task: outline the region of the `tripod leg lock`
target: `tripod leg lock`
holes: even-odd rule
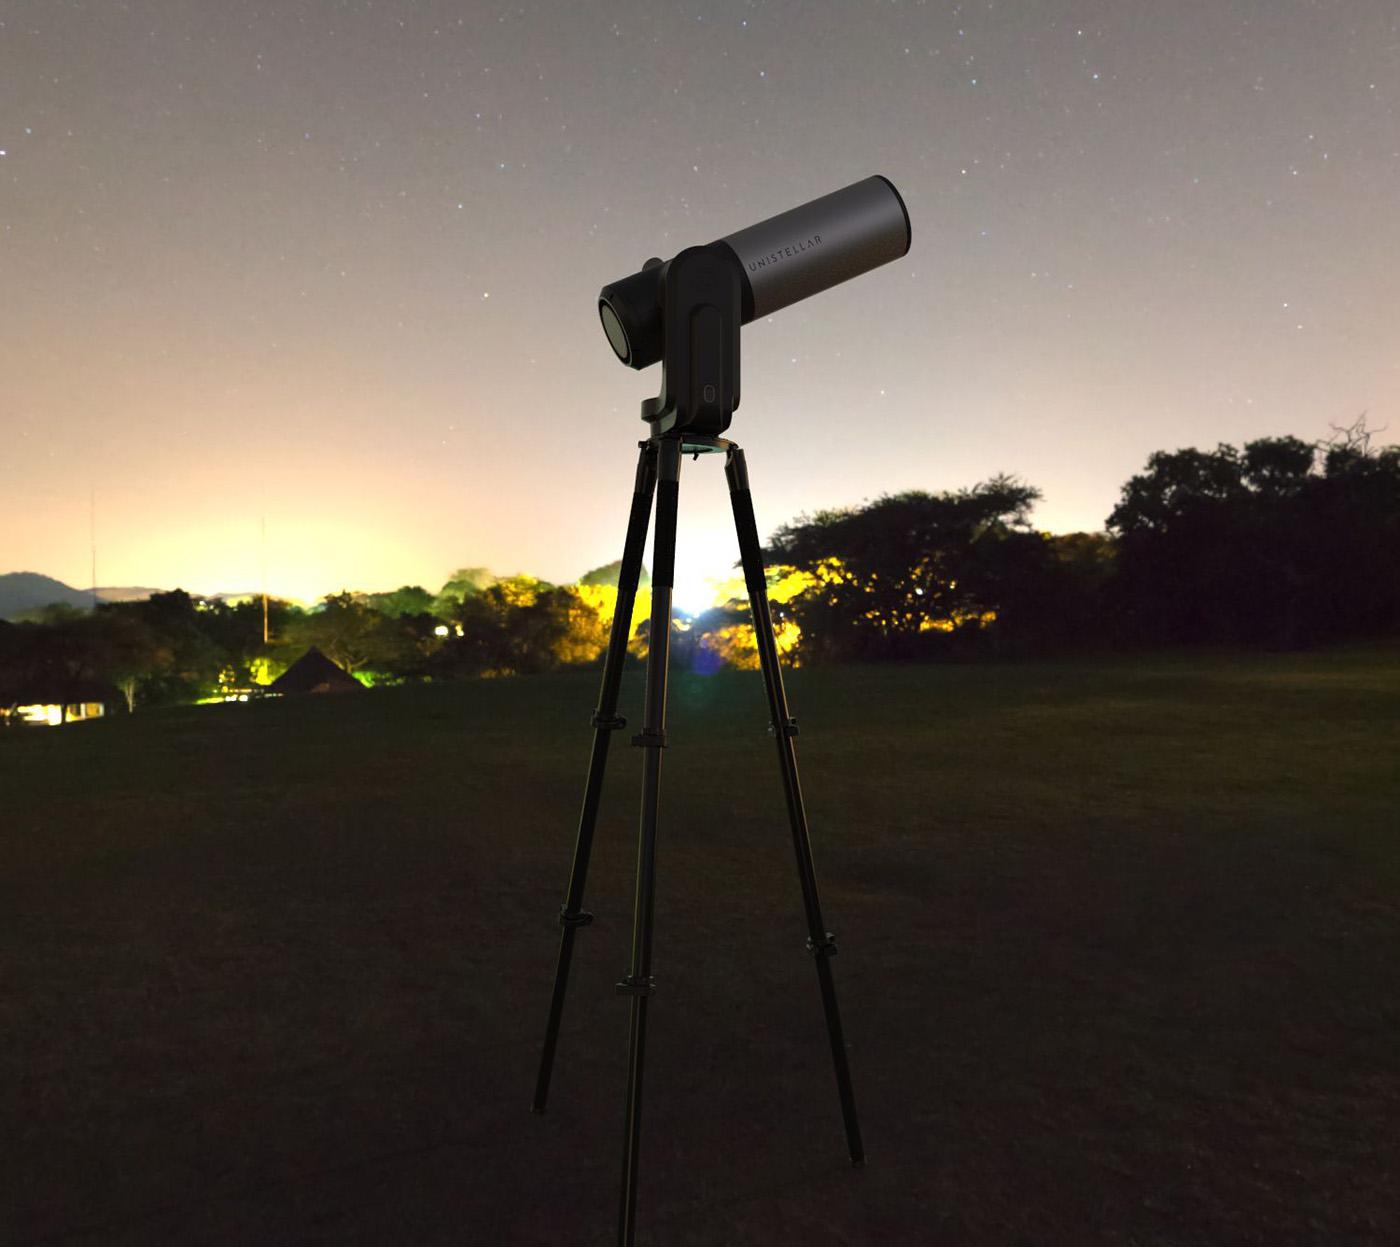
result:
[[[616,994],[623,996],[648,997],[654,994],[655,988],[655,979],[650,976],[635,976],[629,974],[616,984]]]
[[[558,918],[559,926],[569,928],[578,928],[586,926],[593,922],[594,916],[591,912],[579,911],[571,913],[566,906],[562,906],[559,912]]]
[[[827,931],[824,939],[820,944],[809,938],[806,942],[806,949],[815,956],[821,958],[829,958],[835,956],[838,950],[835,941],[834,933]]]
[[[607,730],[619,730],[626,727],[626,719],[619,715],[605,715],[595,710],[590,719],[590,725],[596,729]]]
[[[632,737],[631,745],[635,747],[648,748],[666,748],[666,734],[662,732],[652,732],[644,731]]]
[[[780,729],[770,722],[768,729],[768,733],[773,736],[782,735],[789,738],[794,737],[800,734],[796,718],[790,717],[783,722]]]

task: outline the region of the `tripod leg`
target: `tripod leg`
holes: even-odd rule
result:
[[[833,936],[824,927],[793,738],[797,731],[795,721],[789,715],[768,599],[766,579],[743,451],[737,447],[729,451],[726,468],[741,557],[773,728],[776,738],[788,813],[809,931],[808,950],[814,953],[850,1156],[856,1167],[864,1164],[864,1154],[830,961],[836,950]]]
[[[651,966],[656,837],[660,794],[661,751],[665,743],[665,720],[681,450],[679,441],[661,440],[659,446],[657,511],[653,560],[652,599],[646,677],[644,728],[631,742],[645,749],[630,972],[618,985],[618,992],[631,998],[623,1180],[619,1224],[619,1244],[629,1247],[634,1243],[644,1051],[648,1002],[653,990]]]
[[[594,737],[567,894],[559,915],[561,938],[553,990],[532,1109],[541,1114],[545,1109],[570,969],[575,936],[578,928],[591,922],[593,915],[580,911],[612,732],[626,725],[616,712],[656,478],[656,449],[647,442],[640,455],[618,583],[618,595],[613,617],[597,710],[592,717]]]

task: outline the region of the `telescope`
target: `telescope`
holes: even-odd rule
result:
[[[862,1167],[865,1155],[831,964],[837,948],[821,907],[794,739],[799,733],[785,694],[747,463],[742,448],[722,436],[739,404],[739,329],[745,324],[907,254],[911,240],[910,218],[900,195],[888,178],[873,176],[708,244],[683,249],[668,262],[649,259],[639,272],[603,287],[598,304],[603,329],[618,359],[636,370],[663,361],[661,393],[641,404],[651,434],[641,444],[597,709],[589,720],[594,735],[569,880],[559,915],[560,944],[532,1108],[545,1112],[576,938],[595,917],[582,908],[611,737],[627,725],[617,710],[654,495],[655,521],[642,730],[629,739],[644,755],[630,965],[615,990],[630,1001],[624,1159],[618,1227],[618,1247],[635,1245],[644,1056],[649,1004],[657,988],[652,972],[655,852],[660,806],[661,756],[667,748],[666,714],[681,463],[685,456],[723,454],[743,572],[787,811],[810,953],[815,965],[851,1164]]]
[[[682,250],[668,262],[650,258],[638,272],[602,287],[598,312],[609,343],[621,362],[639,370],[665,360],[662,393],[642,404],[642,418],[652,425],[654,437],[681,432],[712,436],[725,432],[739,403],[739,327],[907,254],[912,236],[909,215],[900,193],[888,179],[877,174],[707,244]]]

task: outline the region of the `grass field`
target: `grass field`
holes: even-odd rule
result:
[[[786,1244],[1393,1244],[1400,1241],[1400,651],[1371,649],[1305,656],[1197,656],[1093,663],[798,671],[789,678],[814,841],[869,1158],[863,1173],[848,1166],[759,678],[737,673],[675,679],[665,769],[640,1219],[648,1247],[779,1247]],[[639,752],[615,750],[582,932],[548,1116],[528,1113],[588,742],[595,676],[569,675],[164,712],[64,729],[0,734],[1,1236],[14,1243],[257,1243],[608,1244],[614,1237],[628,1005],[612,989],[627,963]],[[629,672],[626,696],[634,720],[642,675]]]

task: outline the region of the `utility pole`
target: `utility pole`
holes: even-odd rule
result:
[[[261,517],[261,565],[262,587],[262,639],[265,647],[269,641],[269,612],[267,582],[266,527],[265,510]]]
[[[90,485],[90,592],[94,611],[98,604],[97,579],[97,553],[95,519],[95,485]]]

